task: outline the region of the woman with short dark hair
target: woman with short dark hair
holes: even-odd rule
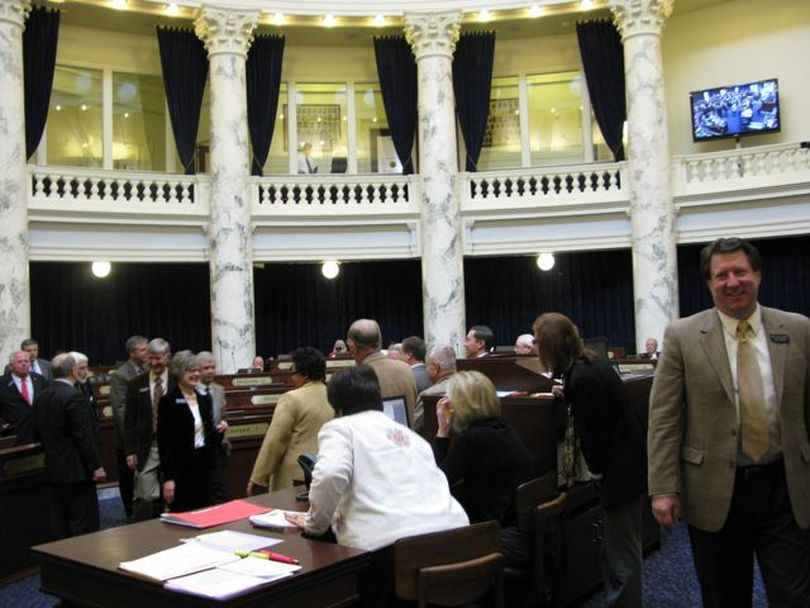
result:
[[[331,526],[339,544],[370,550],[381,548],[403,537],[468,525],[468,519],[461,506],[450,494],[446,478],[436,465],[429,445],[423,438],[384,414],[378,378],[372,368],[361,364],[336,373],[328,385],[328,398],[338,417],[324,425],[318,437],[320,453],[314,469],[309,493],[310,507],[308,513],[288,517],[291,521],[312,535],[323,535]]]
[[[333,411],[327,400],[325,380],[326,363],[323,354],[315,348],[306,347],[295,350],[292,354],[292,366],[290,378],[295,388],[281,396],[274,411],[272,419],[253,467],[246,491],[249,496],[255,492],[257,486],[264,488],[269,487],[275,490],[290,487],[295,479],[302,479],[302,473],[296,459],[303,453],[318,453],[317,435],[324,423],[332,419]]]

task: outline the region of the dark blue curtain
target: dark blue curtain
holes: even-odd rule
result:
[[[759,251],[763,259],[762,276],[759,297],[760,304],[810,316],[810,235],[775,239],[755,239],[749,240]],[[706,243],[698,244],[680,245],[677,250],[678,264],[680,316],[684,317],[714,306],[705,280],[700,271],[700,251]]]
[[[467,150],[466,170],[472,172],[476,171],[488,120],[495,42],[495,32],[463,33],[457,44],[453,61],[453,82],[457,114]]]
[[[337,279],[329,280],[321,276],[321,264],[268,264],[254,271],[257,349],[263,355],[288,353],[298,346],[313,346],[327,353],[337,338],[345,339],[349,323],[358,318],[374,318],[380,323],[384,347],[392,341],[398,342],[410,335],[423,335],[421,264],[418,260],[399,260],[397,261],[342,263]]]
[[[172,128],[178,153],[187,175],[195,174],[194,155],[202,101],[208,72],[208,59],[203,43],[191,30],[162,27],[157,27],[157,35],[159,44],[164,85]]]
[[[465,258],[464,267],[467,325],[484,324],[492,327],[499,345],[513,344],[518,335],[531,332],[532,321],[543,312],[559,312],[568,316],[577,324],[584,338],[607,337],[611,346],[623,346],[630,352],[635,352],[635,340],[631,250],[612,250],[610,251],[557,253],[555,266],[551,271],[543,272],[536,267],[536,257]]]
[[[23,35],[23,56],[26,140],[26,159],[31,157],[39,145],[46,123],[54,76],[60,17],[60,11],[39,7],[33,7],[25,24]]]
[[[404,174],[411,174],[415,171],[412,155],[417,119],[417,101],[418,97],[417,78],[417,70],[414,56],[404,36],[394,37],[374,37],[374,45],[378,75],[389,128],[396,151],[402,165]]]
[[[247,115],[253,153],[252,166],[252,175],[262,176],[272,139],[279,97],[282,63],[285,40],[283,36],[267,35],[259,35],[254,40],[249,50],[246,65],[247,97]]]
[[[124,344],[129,335],[137,334],[168,339],[174,350],[191,349],[195,351],[211,348],[210,326],[209,269],[206,263],[128,263],[114,264],[111,274],[104,280],[92,276],[89,262],[30,262],[31,318],[32,335],[39,341],[41,357],[51,358],[58,350],[77,350],[88,355],[91,365],[111,364],[126,359]]]
[[[616,161],[624,160],[624,151],[622,141],[622,130],[626,115],[625,78],[623,48],[620,35],[612,22],[604,20],[577,23],[577,33],[581,57],[593,111],[605,141],[613,153]]]

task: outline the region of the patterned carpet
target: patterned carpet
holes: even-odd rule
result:
[[[681,524],[672,533],[663,535],[661,549],[652,553],[645,561],[643,579],[645,608],[697,608],[701,606],[700,594],[692,562],[688,534],[685,525]],[[35,574],[0,588],[0,608],[52,608],[56,603],[56,599],[39,591],[39,574]],[[100,498],[102,528],[124,525],[123,509],[117,494],[107,490]],[[753,608],[764,608],[768,606],[758,569],[755,580]],[[584,604],[581,608],[601,608],[604,602],[598,594]]]

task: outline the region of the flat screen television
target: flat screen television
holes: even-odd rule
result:
[[[777,79],[769,79],[743,84],[713,88],[690,93],[693,138],[695,142],[705,141],[721,138],[738,137],[753,134],[779,132],[781,123]]]

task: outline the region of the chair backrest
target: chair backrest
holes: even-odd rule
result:
[[[430,603],[445,606],[459,606],[472,602],[494,585],[496,589],[496,604],[502,605],[501,586],[502,557],[498,522],[492,521],[450,530],[410,537],[397,541],[394,546],[395,589],[397,597],[404,600],[417,600],[420,607]]]
[[[519,486],[516,492],[516,506],[519,530],[529,533],[534,531],[535,519],[535,509],[540,505],[553,500],[560,495],[557,485],[556,471],[550,471],[544,475]]]

